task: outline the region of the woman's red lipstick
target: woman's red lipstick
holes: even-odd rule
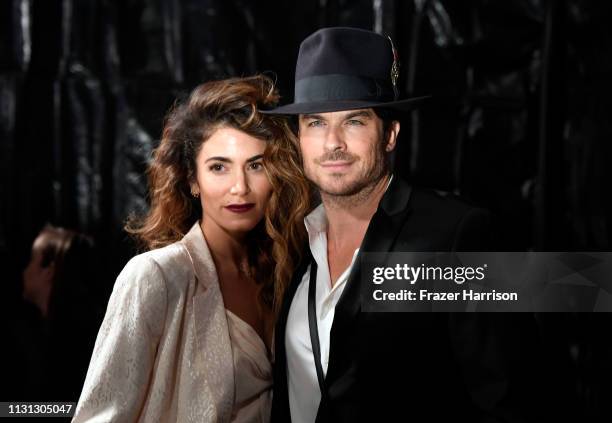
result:
[[[254,203],[246,203],[244,204],[233,204],[226,206],[227,209],[235,213],[244,213],[249,211],[254,207]]]

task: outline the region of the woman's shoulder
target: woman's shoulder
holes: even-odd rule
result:
[[[140,281],[156,281],[162,284],[166,289],[170,288],[180,288],[188,283],[194,273],[188,253],[183,245],[179,241],[167,246],[139,254],[130,259],[123,269],[118,277],[118,280],[126,280],[136,284]]]

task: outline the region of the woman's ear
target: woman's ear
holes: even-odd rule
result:
[[[198,198],[200,194],[200,190],[199,187],[196,182],[192,182],[191,184],[190,182],[190,191],[192,196],[196,198]]]

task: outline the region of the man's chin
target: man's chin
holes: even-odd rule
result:
[[[353,184],[344,183],[342,184],[329,184],[323,184],[318,186],[318,189],[323,193],[327,195],[341,197],[346,197],[354,195],[360,192],[364,187],[360,184],[353,183]]]
[[[312,181],[317,187],[321,194],[338,197],[349,197],[357,195],[363,191],[377,183],[380,178],[371,180],[358,179],[358,180],[353,179],[349,180],[346,176],[343,178],[323,178],[316,181]]]

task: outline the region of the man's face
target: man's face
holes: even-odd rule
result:
[[[389,131],[384,135],[382,120],[370,109],[299,115],[299,142],[306,176],[319,188],[322,193],[334,196],[351,196],[376,183],[387,173],[386,155],[394,149],[400,122],[393,122]]]

